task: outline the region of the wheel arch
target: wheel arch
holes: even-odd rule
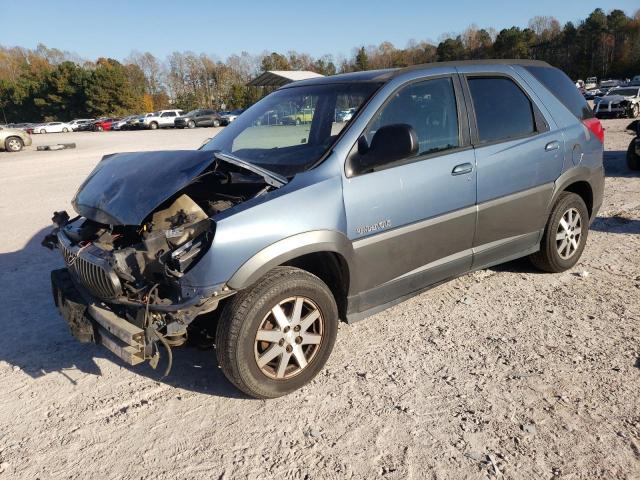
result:
[[[583,180],[579,180],[572,183],[566,186],[563,191],[571,192],[576,194],[580,196],[586,204],[588,213],[590,218],[592,217],[593,209],[593,191],[591,186],[588,182]]]
[[[352,269],[353,247],[348,238],[340,232],[322,230],[302,233],[281,240],[270,245],[249,258],[233,275],[226,284],[230,287],[237,290],[246,289],[275,267],[284,265],[297,267],[316,275],[328,285],[332,292],[338,306],[341,318],[346,318],[346,301],[349,290]]]
[[[586,204],[590,219],[593,219],[594,209],[594,187],[591,183],[592,174],[591,170],[585,167],[580,167],[570,170],[561,175],[556,182],[553,195],[550,203],[548,207],[548,213],[550,214],[560,194],[566,191],[574,193],[580,196]]]

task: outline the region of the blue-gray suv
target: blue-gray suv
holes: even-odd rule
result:
[[[359,72],[292,83],[263,98],[199,150],[126,153],[105,156],[80,187],[72,202],[78,216],[55,212],[55,229],[42,243],[61,250],[67,267],[51,272],[55,303],[78,340],[100,343],[131,365],[146,361],[169,370],[172,349],[194,339],[214,343],[219,363],[228,379],[246,394],[261,398],[277,397],[301,387],[321,371],[335,343],[339,320],[354,322],[464,273],[528,255],[540,270],[559,273],[574,266],[585,248],[589,226],[603,202],[603,128],[569,78],[562,71],[538,61],[475,61],[429,64],[402,69]]]

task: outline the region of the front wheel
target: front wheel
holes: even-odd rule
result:
[[[579,195],[569,192],[562,192],[558,198],[545,228],[539,251],[529,256],[535,267],[544,271],[556,273],[570,269],[577,263],[584,249],[587,239],[589,224],[589,214],[584,201]]]
[[[196,125],[194,121],[189,121],[187,125],[189,129],[192,129],[196,127]]]
[[[48,132],[44,129],[42,129],[38,132],[41,134],[45,134]]]
[[[225,307],[219,320],[216,335],[216,351],[219,365],[227,378],[244,393],[256,398],[275,398],[289,393],[301,387],[313,379],[325,365],[335,342],[338,326],[338,313],[335,300],[329,288],[317,277],[305,271],[291,267],[276,267],[251,287],[234,295]]]
[[[68,133],[69,132],[68,127],[67,129],[66,127],[62,129],[63,134],[64,133]]]
[[[214,119],[213,122],[213,127],[216,128],[220,127],[220,121],[216,119]]]
[[[156,122],[152,122],[149,126],[149,127],[151,130],[155,130],[158,129],[158,124]]]
[[[635,104],[634,106],[633,104],[629,110],[629,118],[638,118],[636,117],[640,116],[640,104]]]

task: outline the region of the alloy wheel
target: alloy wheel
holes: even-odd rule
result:
[[[22,145],[20,140],[16,138],[10,138],[7,142],[7,146],[8,150],[15,152],[21,150],[22,146]]]
[[[572,257],[578,249],[582,235],[582,226],[581,217],[577,209],[573,208],[569,208],[563,215],[558,225],[556,236],[556,245],[559,256],[563,259],[568,259]]]
[[[324,336],[324,317],[316,304],[308,298],[300,296],[288,298],[280,302],[269,311],[262,321],[256,333],[254,350],[256,362],[262,373],[271,378],[278,379],[286,379],[296,376],[308,366],[319,351]]]

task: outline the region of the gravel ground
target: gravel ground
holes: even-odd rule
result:
[[[174,372],[167,381],[147,366],[130,368],[100,347],[75,343],[55,310],[50,295],[48,272],[62,263],[58,255],[38,246],[54,209],[68,208],[75,189],[103,154],[116,151],[197,147],[213,130],[84,133],[34,136],[35,144],[76,140],[78,149],[53,152],[0,153],[0,219],[0,288],[4,305],[0,317],[4,334],[0,339],[0,479],[150,478],[165,479],[295,478],[476,479],[497,478],[640,479],[640,211],[640,177],[626,170],[624,155],[631,136],[624,131],[625,119],[605,122],[607,180],[604,204],[593,227],[582,259],[574,270],[555,275],[537,273],[523,260],[464,276],[357,324],[341,325],[336,347],[324,371],[310,385],[284,398],[264,402],[241,397],[217,369],[214,352],[188,348],[175,352]]]

